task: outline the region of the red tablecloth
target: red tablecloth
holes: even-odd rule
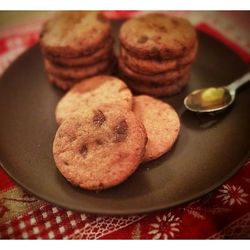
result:
[[[60,239],[64,238],[75,239],[179,239],[250,238],[250,160],[244,164],[237,174],[217,189],[201,198],[185,205],[149,214],[117,217],[107,216],[97,216],[65,210],[29,195],[20,187],[13,183],[0,168],[0,238],[24,238]],[[242,56],[244,60],[250,62],[250,39],[247,31],[240,34],[243,39],[239,39],[239,35],[235,30],[241,30],[231,22],[225,22],[226,13],[221,20],[220,15],[207,14],[179,12],[175,14],[186,15],[199,29],[208,32],[224,42]],[[41,25],[41,21],[38,21],[0,33],[0,74],[21,53],[37,41]],[[107,15],[113,18],[135,14],[124,12],[108,12]],[[232,36],[233,30],[236,35]]]

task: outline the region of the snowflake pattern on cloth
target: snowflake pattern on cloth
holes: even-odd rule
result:
[[[237,186],[233,185],[231,186],[227,184],[225,185],[224,185],[218,190],[220,194],[215,197],[220,198],[224,205],[228,204],[229,206],[238,205],[236,204],[241,205],[244,203],[248,203],[247,199],[248,195],[248,194],[244,192],[244,190],[241,186]]]
[[[148,232],[149,235],[153,235],[153,239],[165,239],[174,238],[175,234],[179,232],[180,231],[179,227],[181,222],[180,218],[175,216],[175,215],[170,212],[166,214],[165,214],[160,217],[161,216],[156,216],[156,222],[149,225],[152,227],[152,230]]]

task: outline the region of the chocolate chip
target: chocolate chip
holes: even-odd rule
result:
[[[146,36],[142,36],[138,38],[137,43],[143,44],[144,43],[148,40],[148,37]]]
[[[163,26],[158,26],[157,29],[161,32],[163,32],[167,33],[167,29]]]
[[[101,181],[98,185],[98,188],[101,189],[104,187],[104,183],[102,182]]]
[[[66,161],[63,161],[63,163],[67,166],[70,164]]]
[[[172,23],[174,26],[178,26],[179,24],[180,23],[176,20],[174,19],[173,18]]]
[[[104,142],[100,139],[98,139],[95,141],[97,145],[102,145],[103,143]]]
[[[152,47],[152,50],[151,48],[149,56],[155,58],[153,59],[159,62],[161,62],[163,59],[160,54],[159,49],[156,47]]]
[[[113,140],[115,143],[124,141],[126,139],[128,131],[128,126],[126,121],[124,120],[121,121],[113,128],[114,140]]]
[[[101,14],[100,13],[97,17],[97,19],[98,21],[103,23],[107,22],[107,19]]]
[[[98,110],[97,110],[94,115],[93,119],[93,123],[97,126],[99,126],[99,127],[105,122],[106,118],[102,111]]]
[[[75,141],[77,139],[75,135],[69,135],[69,142],[71,143]]]
[[[86,157],[88,152],[88,149],[86,145],[82,145],[82,146],[80,150],[80,154],[84,157]]]

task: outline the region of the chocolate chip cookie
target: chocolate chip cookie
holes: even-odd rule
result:
[[[141,120],[145,128],[148,137],[148,141],[146,145],[146,151],[144,155],[144,161],[149,161],[158,158],[170,150],[174,144],[177,139],[180,129],[180,121],[178,115],[174,109],[168,104],[157,99],[144,95],[134,97],[133,111],[137,117]]]
[[[64,90],[67,90],[72,87],[75,83],[90,77],[102,74],[110,74],[116,62],[113,51],[113,46],[114,40],[111,35],[111,24],[100,12],[92,11],[67,11],[57,13],[48,20],[43,26],[40,38],[40,43],[44,58],[45,69],[48,75],[49,81],[56,86]]]
[[[70,58],[59,56],[55,56],[48,54],[47,54],[44,52],[46,58],[48,58],[48,60],[56,64],[58,64],[64,66],[86,66],[92,65],[99,62],[106,60],[111,57],[113,57],[113,39],[110,38],[104,45],[104,46],[88,56],[85,56]]]
[[[86,109],[84,112],[64,121],[57,131],[53,145],[53,153],[56,166],[65,178],[74,185],[90,190],[101,190],[115,186],[126,180],[138,167],[144,155],[147,138],[144,127],[141,122],[137,119],[132,111],[125,110],[107,106],[100,107],[93,109]]]
[[[46,53],[56,56],[70,57],[79,57],[92,54],[95,51],[103,46],[110,35],[111,31],[111,25],[110,21],[105,18],[100,12],[92,11],[64,11],[56,14],[45,23],[42,30],[40,37],[40,42],[43,49]]]
[[[185,56],[175,59],[161,60],[143,59],[136,57],[132,55],[125,49],[121,47],[120,52],[121,57],[125,64],[130,66],[130,68],[134,70],[133,71],[147,75],[153,75],[181,69],[190,64],[194,61],[197,53],[197,47],[199,46],[195,46],[192,50],[188,51],[188,52]]]
[[[173,81],[164,83],[164,82],[159,84],[150,82],[140,81],[136,81],[132,79],[124,78],[125,79],[127,84],[134,93],[138,94],[142,94],[151,95],[157,97],[170,96],[175,95],[179,93],[187,86],[189,78],[189,73]]]
[[[102,61],[92,65],[82,67],[80,66],[63,66],[56,64],[52,62],[47,59],[45,59],[45,68],[49,74],[52,74],[59,77],[59,78],[68,79],[78,80],[79,81],[88,77],[94,76],[100,74],[100,72],[104,72],[106,70],[111,66],[111,62],[108,60]]]
[[[195,30],[188,20],[178,17],[167,15],[163,13],[148,13],[150,14],[141,15],[126,21],[122,26],[120,32],[120,41],[123,47],[138,57],[143,58],[159,59],[161,60],[182,57],[195,46],[197,39]]]
[[[122,74],[123,74],[128,77],[137,81],[153,82],[157,83],[162,82],[169,83],[173,82],[177,79],[188,73],[190,69],[190,66],[188,65],[183,67],[183,68],[159,74],[151,75],[147,75],[140,73],[138,73],[134,71],[119,58],[119,68]]]
[[[68,117],[74,115],[78,112],[82,112],[82,111],[91,107],[97,107],[104,104],[108,104],[112,103],[116,106],[119,106],[125,109],[130,110],[132,109],[132,94],[126,84],[121,80],[117,78],[110,76],[95,76],[97,77],[90,78],[74,86],[59,102],[56,108],[56,121],[60,124]]]

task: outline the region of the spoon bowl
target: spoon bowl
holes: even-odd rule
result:
[[[240,78],[235,81],[229,85],[227,86],[223,86],[219,88],[209,88],[199,89],[192,92],[187,96],[185,97],[184,102],[184,106],[189,110],[193,112],[202,113],[214,112],[218,111],[222,111],[231,106],[235,99],[237,89],[246,83],[250,81],[250,72],[248,72]],[[205,95],[209,92],[210,93],[209,95],[209,99],[205,99]]]

